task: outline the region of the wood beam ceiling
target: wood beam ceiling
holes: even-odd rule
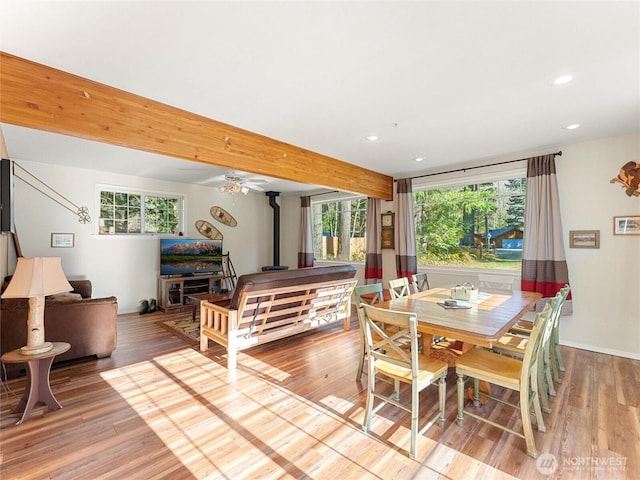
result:
[[[1,95],[0,122],[67,135],[213,165],[296,182],[315,185],[387,200],[392,200],[393,181],[392,177],[220,122],[56,69],[5,53],[0,51],[0,81]]]

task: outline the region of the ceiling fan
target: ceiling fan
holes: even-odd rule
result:
[[[236,193],[240,193],[247,195],[250,190],[260,191],[264,191],[261,185],[266,184],[267,180],[258,177],[250,178],[243,178],[235,172],[230,172],[232,173],[222,175],[220,179],[226,182],[216,188],[222,193],[228,193],[232,194]]]

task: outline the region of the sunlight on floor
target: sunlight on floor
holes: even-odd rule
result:
[[[326,407],[295,394],[280,385],[277,371],[264,364],[267,375],[257,375],[241,370],[232,375],[223,367],[192,349],[184,349],[143,362],[105,372],[101,375],[127,402],[185,467],[198,478],[202,478],[203,473],[223,475],[229,478],[260,476],[266,473],[271,478],[299,477],[327,457],[335,457],[337,464],[362,470],[341,451],[347,445],[351,445],[360,433],[357,425],[344,429],[345,419],[340,416],[343,410],[353,408],[352,404],[337,405],[344,400],[335,398]],[[226,451],[214,450],[210,447],[212,438],[225,437]],[[236,454],[239,448],[243,455]]]
[[[489,478],[493,480],[516,480],[516,478],[502,471],[492,467],[476,459],[438,442],[422,463],[429,471],[436,472],[447,472],[447,478]],[[463,466],[464,470],[461,471],[457,466]]]

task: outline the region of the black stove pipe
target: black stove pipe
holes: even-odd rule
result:
[[[276,267],[280,266],[280,208],[276,201],[276,197],[279,196],[279,192],[269,191],[265,193],[269,198],[269,204],[273,209],[273,266]]]

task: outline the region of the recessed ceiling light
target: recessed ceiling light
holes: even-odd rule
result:
[[[564,128],[570,130],[576,129],[580,127],[580,124],[572,124],[567,126]]]
[[[367,140],[372,142],[377,141],[379,140],[379,136],[375,135],[370,135],[366,137]]]
[[[573,76],[571,75],[564,75],[559,77],[558,77],[554,80],[554,84],[557,85],[561,85],[566,84],[572,81],[573,80]]]
[[[415,160],[413,161],[418,162],[422,162],[424,159],[424,157],[417,157],[413,159]]]

